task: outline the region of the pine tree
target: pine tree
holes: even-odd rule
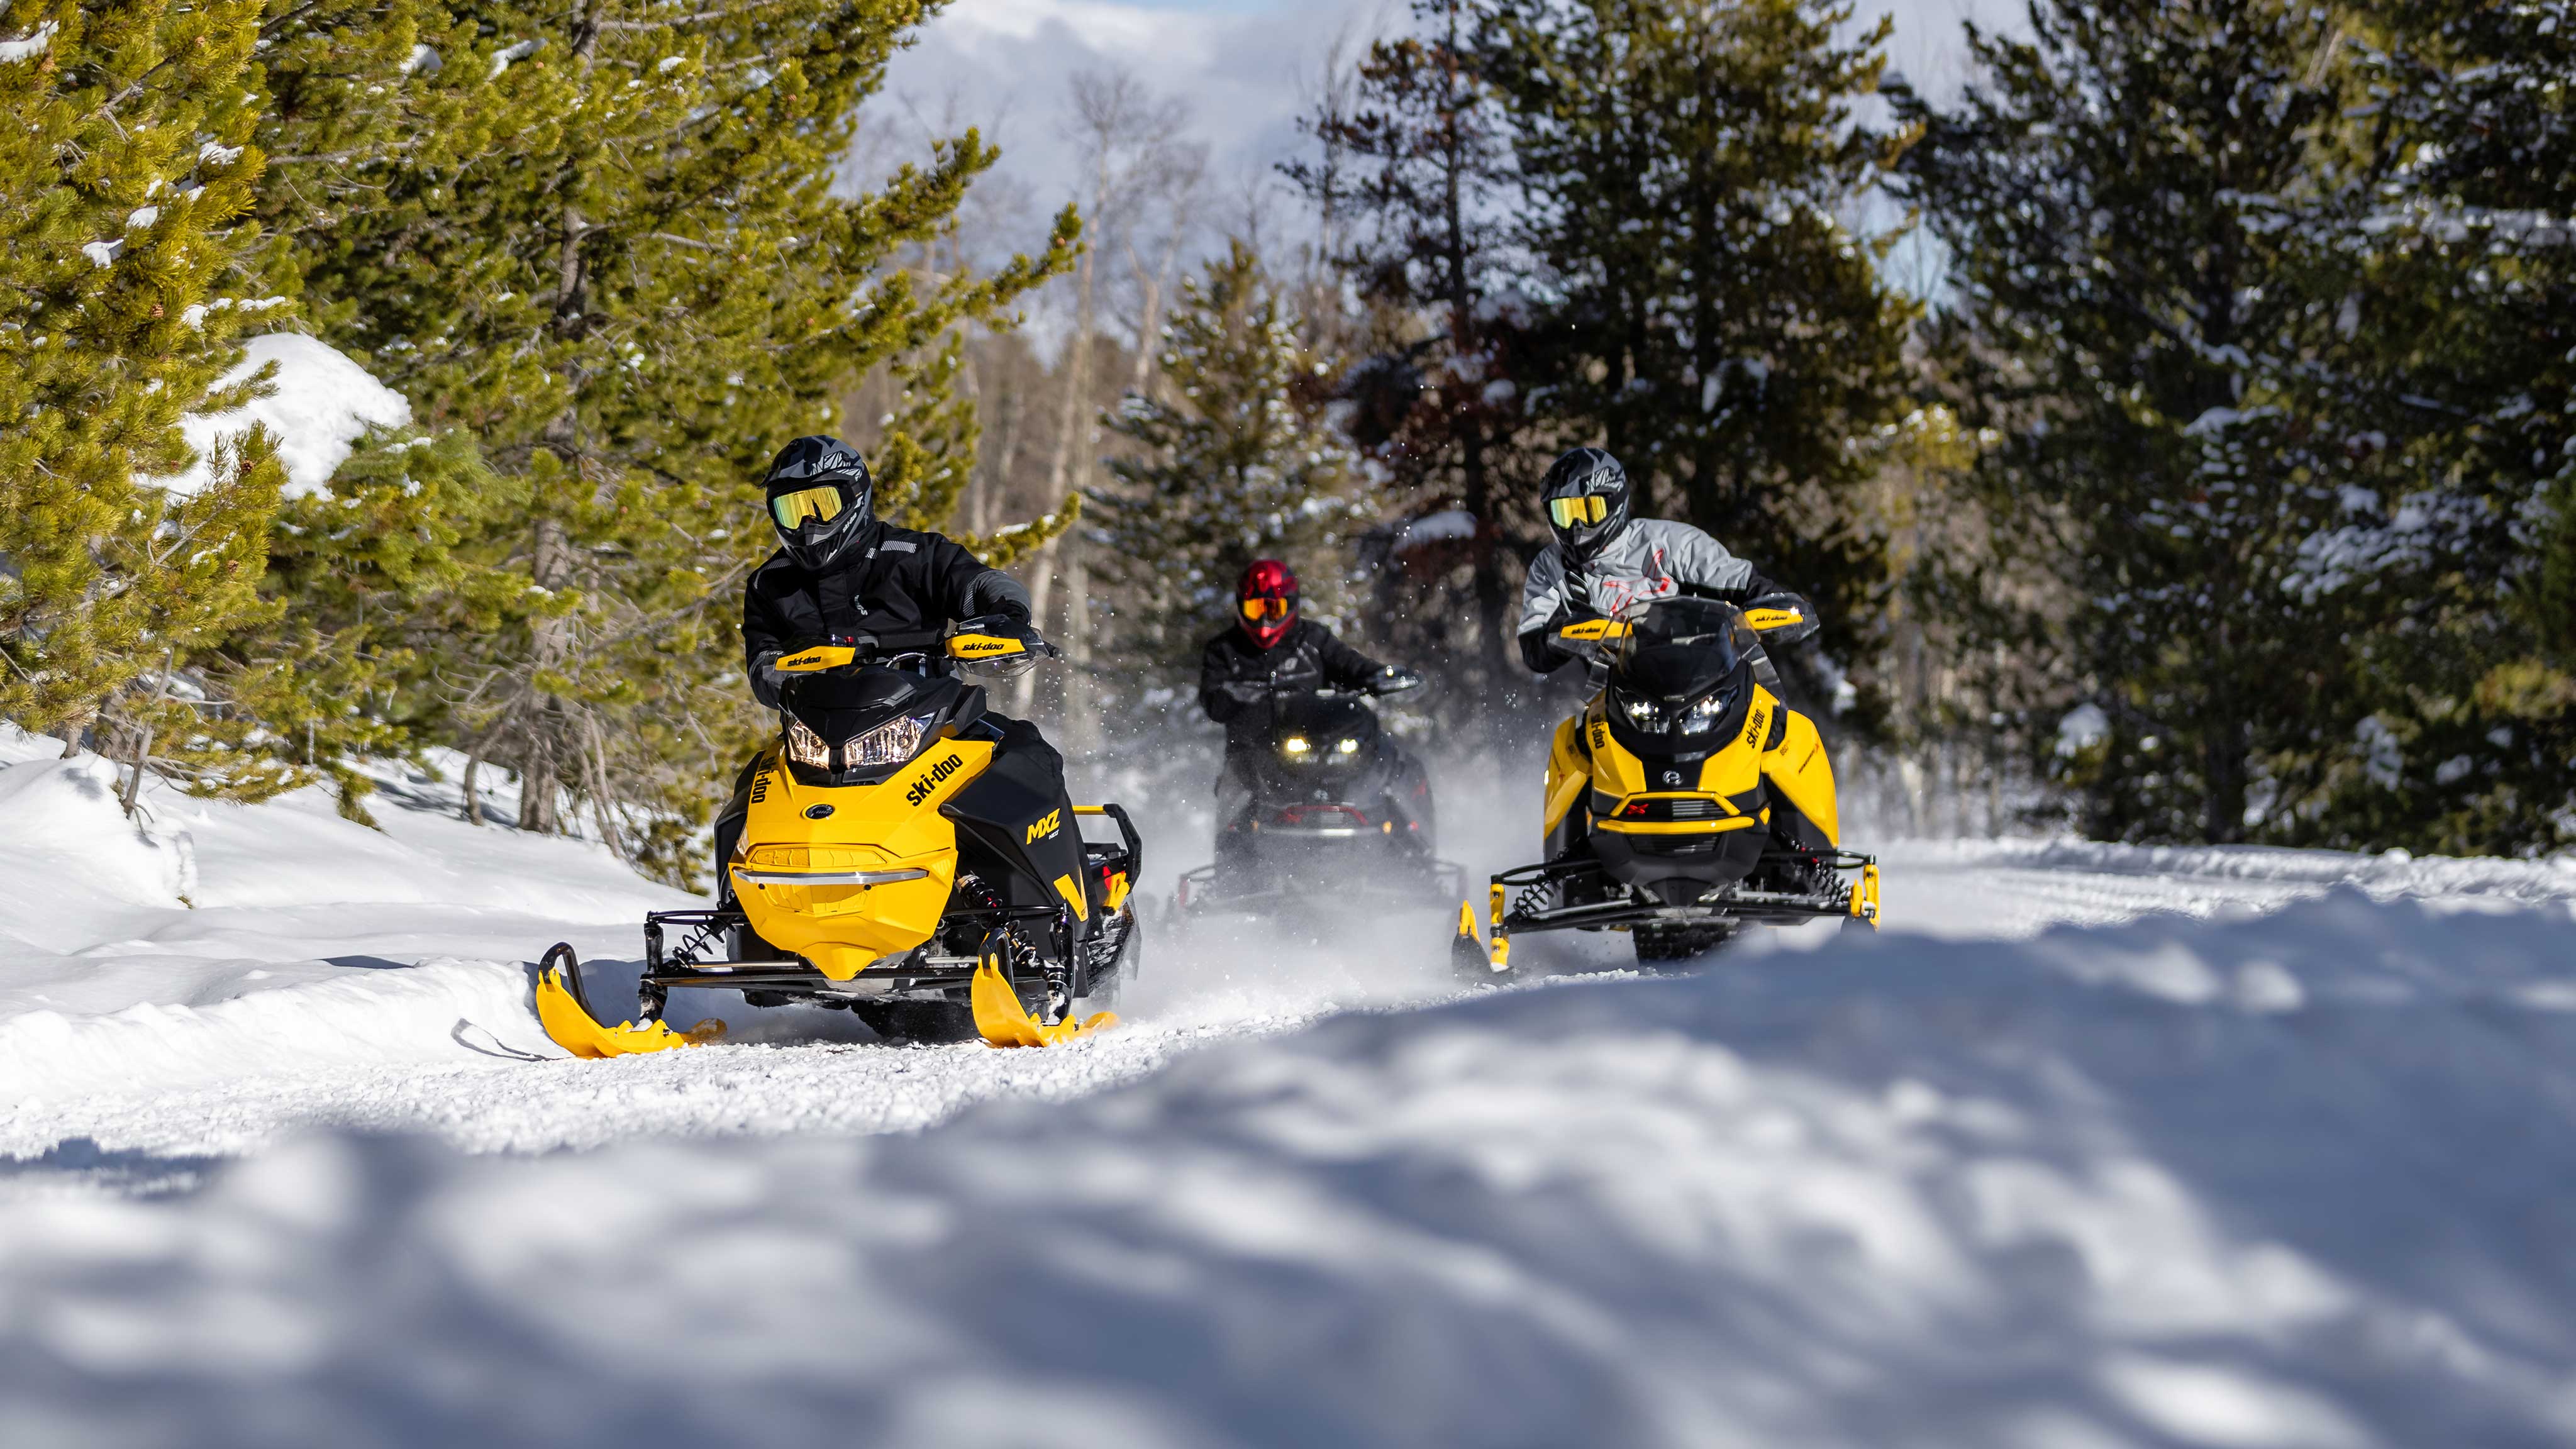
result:
[[[1513,726],[1503,701],[1527,677],[1513,644],[1518,557],[1545,537],[1531,488],[1543,463],[1519,447],[1524,418],[1516,355],[1523,345],[1507,249],[1510,185],[1501,108],[1477,70],[1477,8],[1467,0],[1415,0],[1417,34],[1376,41],[1357,71],[1355,105],[1319,107],[1306,121],[1325,158],[1284,168],[1333,223],[1342,244],[1331,259],[1372,313],[1375,349],[1348,371],[1353,437],[1380,469],[1403,517],[1463,510],[1472,530],[1466,539],[1424,543],[1409,536],[1382,571],[1377,627],[1408,656],[1443,662],[1451,677],[1434,702],[1455,702],[1466,724],[1499,733]]]
[[[1854,107],[1877,88],[1888,22],[1840,39],[1852,6],[1821,0],[1493,0],[1482,36],[1484,74],[1509,107],[1523,239],[1551,301],[1528,329],[1549,344],[1529,379],[1562,444],[1599,443],[1618,456],[1641,487],[1641,513],[1672,510],[1819,602],[1834,651],[1866,647],[1866,623],[1886,582],[1883,539],[1860,505],[1880,438],[1905,410],[1904,342],[1915,308],[1886,284],[1878,264],[1894,235],[1864,241],[1845,221],[1898,145],[1858,122]]]
[[[274,26],[272,151],[279,180],[264,193],[323,335],[410,397],[424,428],[467,430],[519,506],[476,516],[456,546],[462,582],[412,622],[423,714],[471,754],[518,770],[524,827],[558,828],[562,793],[589,800],[610,843],[642,858],[647,834],[704,811],[710,785],[751,737],[734,626],[742,578],[771,548],[755,484],[770,455],[790,437],[836,426],[835,390],[872,367],[909,357],[936,374],[944,337],[968,318],[1000,319],[1009,301],[1065,264],[1076,234],[1068,212],[1043,253],[982,277],[926,279],[892,265],[897,249],[948,229],[965,189],[995,157],[971,132],[863,195],[834,189],[853,115],[903,37],[935,8],[909,0],[781,0],[679,13],[629,0],[587,0],[567,10],[507,4],[404,4],[299,9]],[[932,461],[889,445],[896,499],[953,500],[961,456]],[[936,437],[971,448],[971,428],[925,413]]]
[[[189,729],[196,710],[186,665],[262,615],[262,554],[283,474],[256,434],[209,462],[207,483],[191,491],[163,486],[193,460],[177,423],[185,412],[236,405],[253,383],[216,386],[239,355],[236,335],[271,299],[255,260],[259,230],[247,216],[264,163],[252,139],[261,101],[253,58],[262,7],[230,0],[194,5],[16,0],[0,15],[0,287],[10,298],[0,337],[0,560],[0,713],[22,727],[95,742],[132,762],[124,796],[128,809],[158,740]]]
[[[1333,366],[1312,353],[1278,283],[1248,246],[1238,240],[1187,283],[1162,336],[1162,384],[1150,395],[1131,395],[1107,427],[1134,449],[1108,462],[1113,481],[1090,498],[1103,580],[1120,602],[1106,656],[1140,697],[1180,698],[1194,687],[1199,650],[1207,636],[1229,619],[1235,580],[1256,557],[1283,557],[1299,575],[1309,613],[1328,622],[1347,619],[1351,580],[1349,538],[1370,515],[1358,492],[1354,458],[1326,415]]]
[[[2111,734],[2087,754],[2081,788],[2087,829],[2106,838],[2243,840],[2250,821],[2277,830],[2300,752],[2314,748],[2313,710],[2345,687],[2337,630],[2301,587],[2301,545],[2332,521],[2341,459],[2293,384],[2333,332],[2333,308],[2319,309],[2313,227],[2331,217],[2346,171],[2333,152],[2348,72],[2333,61],[2334,25],[2326,11],[2290,0],[2112,0],[2095,4],[2042,1],[2028,42],[1969,32],[1978,76],[1956,110],[1942,113],[1900,93],[1899,113],[1925,133],[1903,162],[1915,194],[1956,258],[1959,305],[1971,328],[1958,396],[1970,422],[1996,440],[1979,461],[1980,496],[2020,557],[2054,565],[2073,608],[2050,628],[2075,673],[2060,709],[2088,699],[2108,712]]]
[[[2519,854],[2576,843],[2576,521],[2576,271],[2569,254],[2576,212],[2575,8],[2563,1],[2507,6],[2437,0],[2371,6],[2351,29],[2366,90],[2367,169],[2324,244],[2343,342],[2333,366],[2307,372],[2315,409],[2355,445],[2338,518],[2311,543],[2322,601],[2332,606],[2354,659],[2352,714],[2377,749],[2320,750],[2312,787],[2320,802],[2302,837],[2318,843]]]

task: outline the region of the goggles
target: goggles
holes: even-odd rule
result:
[[[1282,597],[1252,598],[1241,601],[1240,608],[1242,615],[1246,620],[1256,622],[1286,620],[1294,607],[1290,599]]]
[[[829,522],[840,514],[845,506],[844,488],[836,483],[815,486],[777,495],[770,500],[770,508],[779,528],[793,530],[808,521]]]
[[[1549,500],[1549,515],[1556,528],[1566,528],[1599,524],[1605,521],[1609,508],[1609,500],[1602,495],[1555,497]]]

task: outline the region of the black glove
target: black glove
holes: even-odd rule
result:
[[[1236,702],[1249,704],[1263,701],[1271,694],[1271,688],[1266,682],[1256,681],[1228,680],[1215,686],[1215,691]]]
[[[1419,688],[1425,682],[1419,672],[1400,666],[1386,666],[1374,677],[1369,686],[1372,693],[1383,696]]]

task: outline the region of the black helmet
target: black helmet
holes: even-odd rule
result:
[[[873,480],[858,450],[831,436],[809,436],[795,439],[775,457],[764,480],[769,515],[790,558],[809,571],[823,571],[841,561],[867,534],[873,521]]]
[[[1586,559],[1599,551],[1627,524],[1631,511],[1632,485],[1623,467],[1610,453],[1594,447],[1578,447],[1563,454],[1552,464],[1543,481],[1542,490],[1552,531],[1565,554],[1572,559]]]

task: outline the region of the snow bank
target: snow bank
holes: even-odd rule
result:
[[[2374,856],[2332,851],[2249,846],[2149,847],[2066,839],[1917,843],[1901,848],[1909,861],[1952,866],[1984,865],[2123,876],[2258,883],[2309,887],[2350,886],[2382,900],[2396,897],[2477,896],[2524,902],[2558,901],[2576,893],[2576,854],[2529,861],[2479,857],[2415,857],[2402,850]]]
[[[2170,1446],[2565,1445],[2576,1429],[2576,1049],[2576,977],[2565,905],[2461,912],[2343,890],[2256,921],[2162,918],[2005,944],[1881,936],[1675,979],[1512,992],[1430,1011],[1341,1019],[1288,1039],[1196,1055],[1149,1082],[1065,1107],[995,1106],[917,1138],[653,1143],[541,1159],[463,1158],[420,1138],[322,1137],[218,1171],[202,1193],[152,1204],[54,1195],[0,1200],[0,1439],[58,1444],[875,1442],[954,1445],[1429,1445]],[[68,1144],[19,1170],[25,1187],[73,1165],[143,1176],[204,1170]]]
[[[212,477],[209,460],[218,446],[262,424],[276,442],[287,476],[286,494],[296,496],[320,492],[369,427],[400,428],[411,422],[408,400],[375,379],[356,362],[314,337],[282,332],[247,339],[245,359],[222,378],[221,386],[237,386],[270,362],[277,364],[273,393],[226,412],[183,418],[183,433],[200,460],[187,471],[162,483],[171,493],[192,494],[206,486]]]

